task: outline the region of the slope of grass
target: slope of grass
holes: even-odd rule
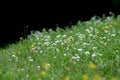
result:
[[[22,40],[16,44],[12,44],[8,46],[8,47],[4,49],[0,49],[0,80],[120,80],[120,16],[116,17],[116,19],[113,15],[108,17],[96,19],[96,17],[92,17],[90,21],[83,22],[77,21],[79,22],[75,25],[71,26],[71,28],[62,29],[58,28],[54,31],[51,29],[48,31],[43,30],[42,32],[36,31],[35,33],[31,33],[31,35],[29,35],[27,39]]]

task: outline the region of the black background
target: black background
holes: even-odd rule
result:
[[[75,0],[65,1],[59,0],[53,1],[43,0],[45,1],[38,0],[40,1],[32,0],[26,0],[22,1],[15,1],[3,2],[3,5],[1,11],[1,17],[0,36],[0,46],[3,46],[1,45],[11,43],[17,41],[18,41],[20,37],[26,37],[24,36],[28,34],[33,30],[41,30],[44,28],[48,29],[50,28],[55,29],[57,24],[62,28],[67,25],[71,24],[76,24],[78,20],[84,21],[88,20],[92,17],[96,15],[98,16],[102,16],[104,13],[106,16],[110,14],[108,13],[111,11],[117,15],[120,13],[120,10],[119,5],[115,6],[113,4],[112,0],[78,0],[80,1]],[[27,26],[29,27],[26,27]]]

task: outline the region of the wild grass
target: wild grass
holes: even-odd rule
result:
[[[115,17],[113,16],[106,16],[108,17],[100,18],[92,17],[91,20],[83,22],[78,21],[77,25],[72,25],[71,28],[62,29],[58,27],[55,32],[51,29],[50,28],[47,32],[44,28],[43,32],[37,31],[28,35],[27,39],[20,40],[18,43],[9,45],[7,48],[1,49],[0,50],[0,80],[120,80],[120,16]]]

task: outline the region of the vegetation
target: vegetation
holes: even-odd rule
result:
[[[98,18],[94,16],[88,21],[83,22],[79,21],[76,25],[71,25],[71,28],[62,29],[58,27],[55,32],[51,29],[50,28],[47,32],[44,28],[42,32],[38,31],[33,32],[32,31],[30,35],[28,35],[27,39],[21,39],[18,43],[14,44],[10,44],[7,48],[1,48],[0,51],[0,80],[120,80],[120,16],[115,17],[113,16],[109,16],[101,18]]]

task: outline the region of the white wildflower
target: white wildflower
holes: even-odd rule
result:
[[[61,36],[64,38],[67,36],[65,35]]]
[[[108,30],[104,30],[105,33],[109,33],[109,31]]]
[[[90,56],[95,57],[96,57],[96,54],[94,53]]]
[[[11,56],[15,58],[16,56],[17,55],[13,55]]]
[[[115,37],[117,35],[115,34],[111,34],[111,37]]]
[[[57,35],[56,38],[60,38],[61,36],[62,35]]]
[[[40,40],[38,36],[36,39],[39,40]]]
[[[83,45],[87,45],[87,43],[83,43]]]
[[[30,62],[34,61],[32,60],[34,59],[29,59]]]
[[[52,57],[55,59],[58,57],[54,56]]]
[[[31,56],[29,56],[28,59],[28,61],[32,62],[33,60]]]
[[[48,46],[50,43],[51,42],[45,42],[44,44]]]
[[[99,53],[98,55],[101,56],[103,55]]]
[[[63,55],[66,56],[66,54]]]
[[[94,34],[89,34],[90,37],[94,36],[92,35]]]
[[[26,74],[27,79],[29,76],[29,74]]]
[[[90,33],[92,32],[88,29],[86,29],[86,32]]]
[[[61,40],[56,40],[55,43],[61,43],[63,41]]]
[[[93,50],[97,49],[97,47],[92,47]]]
[[[78,51],[82,51],[82,48],[79,48]]]
[[[84,52],[86,55],[91,54],[89,53],[91,52],[88,51]]]
[[[40,53],[43,53],[42,49],[41,51],[40,49]]]
[[[37,68],[40,68],[40,66],[37,66]]]
[[[103,37],[103,39],[106,39],[106,37]]]
[[[77,54],[76,54],[71,58],[74,59],[79,59],[81,57]]]

